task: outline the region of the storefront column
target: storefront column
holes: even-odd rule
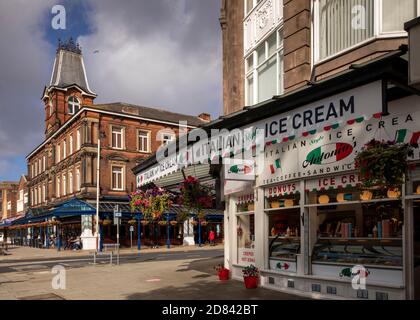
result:
[[[141,220],[139,215],[138,220],[138,224],[137,233],[138,241],[137,245],[138,247],[138,251],[142,250],[141,249]]]
[[[230,228],[229,223],[229,207],[230,209],[229,202],[229,198],[227,198],[225,210],[224,215],[224,226],[223,230],[224,234],[224,264],[225,268],[231,269],[231,267],[230,263],[232,262],[230,246],[231,240],[229,232]]]
[[[169,217],[169,213],[167,216],[167,241],[166,239],[167,248],[170,249],[170,228]]]
[[[255,208],[254,206],[255,240],[255,265],[260,268],[269,269],[268,258],[268,227],[267,216],[264,211],[264,188],[257,188],[254,190]]]
[[[184,221],[183,230],[183,245],[186,246],[191,246],[195,245],[194,235],[193,231],[194,229],[192,224],[193,218],[187,219],[189,220]]]
[[[81,228],[82,232],[81,237],[83,250],[95,250],[96,248],[96,243],[97,239],[96,238],[93,234],[93,220],[92,216],[88,215],[82,215],[81,218]]]
[[[301,221],[300,235],[301,247],[300,254],[296,256],[298,257],[297,262],[297,275],[308,275],[310,270],[310,263],[309,258],[310,254],[309,245],[309,223],[310,225],[309,216],[309,212],[304,208],[306,193],[304,192],[305,188],[305,182],[302,180],[300,183],[301,196],[300,197],[300,217]]]
[[[46,232],[45,236],[46,242],[46,248],[49,249],[49,227],[47,224],[46,228]]]
[[[198,246],[200,247],[202,246],[201,231],[201,222],[198,218]]]

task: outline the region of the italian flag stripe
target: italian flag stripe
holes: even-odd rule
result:
[[[396,136],[395,139],[396,143],[403,143],[407,135],[407,129],[401,129],[396,132]]]

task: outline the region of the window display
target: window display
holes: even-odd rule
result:
[[[238,259],[238,264],[248,265],[255,262],[254,246],[255,236],[255,221],[254,214],[247,215],[237,215],[237,237]]]

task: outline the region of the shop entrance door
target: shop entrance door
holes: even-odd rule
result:
[[[413,251],[414,255],[413,259],[414,267],[414,294],[416,300],[420,300],[420,200],[414,200],[413,203]]]

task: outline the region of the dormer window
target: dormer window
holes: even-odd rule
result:
[[[73,96],[70,96],[68,100],[68,112],[69,114],[73,114],[77,113],[80,109],[80,102],[77,97]]]

